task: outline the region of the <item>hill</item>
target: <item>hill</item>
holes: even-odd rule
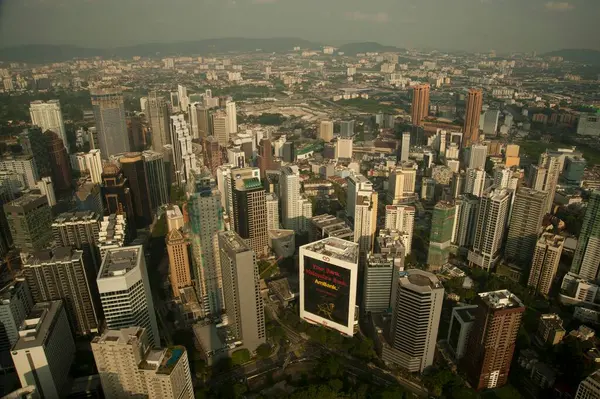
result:
[[[394,52],[402,50],[402,49],[392,46],[388,46],[384,45],[374,42],[360,42],[358,43],[349,43],[341,46],[338,50],[339,52],[343,52],[347,55],[356,55],[357,53],[376,52]]]
[[[550,57],[555,56],[563,57],[567,61],[589,64],[600,65],[600,51],[587,49],[564,49],[544,54],[544,56]]]

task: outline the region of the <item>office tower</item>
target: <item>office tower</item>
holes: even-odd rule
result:
[[[353,141],[351,138],[347,139],[342,138],[338,138],[338,139],[335,145],[335,159],[343,158],[347,159],[351,159],[353,154]]]
[[[112,155],[130,151],[126,122],[123,98],[121,91],[117,89],[97,89],[90,89],[91,99],[96,125],[99,148],[104,159],[108,159]]]
[[[179,289],[192,286],[192,279],[188,249],[188,242],[187,240],[179,229],[174,229],[169,231],[166,238],[166,244],[169,261],[169,276],[174,298],[178,298],[180,294]]]
[[[227,157],[228,163],[241,168],[245,167],[246,164],[245,153],[242,149],[238,148],[227,148]]]
[[[485,170],[479,169],[467,169],[465,176],[466,178],[465,180],[464,193],[473,195],[477,197],[481,197],[484,192],[486,184],[486,176]]]
[[[52,215],[45,196],[34,194],[25,194],[25,195],[11,202],[4,205],[4,211],[14,246],[22,252],[30,253],[41,250],[50,244],[52,240],[52,232],[51,228],[52,220]]]
[[[455,227],[452,242],[453,243],[460,247],[466,248],[470,248],[472,247],[477,229],[477,219],[480,201],[479,198],[469,194],[465,194],[459,196],[455,201],[456,211],[455,218],[456,216]]]
[[[530,186],[537,191],[542,191],[548,193],[545,206],[544,208],[546,213],[551,213],[558,180],[563,168],[563,157],[547,152],[540,155],[539,165],[532,167],[532,170]]]
[[[517,190],[518,180],[514,176],[515,172],[509,168],[503,167],[495,167],[493,173],[493,186],[500,189],[503,188],[508,188],[513,190]]]
[[[121,214],[126,215],[130,229],[135,230],[136,214],[133,206],[131,190],[127,179],[117,165],[110,163],[104,165],[102,176],[103,182],[102,190],[104,201],[104,208],[107,214]]]
[[[453,204],[444,201],[440,201],[435,205],[431,222],[430,242],[428,252],[427,264],[438,268],[448,262],[454,224],[456,210]]]
[[[55,244],[59,247],[71,247],[84,251],[84,264],[93,266],[91,269],[94,275],[98,272],[101,260],[98,245],[100,226],[100,215],[92,211],[74,212],[62,213],[55,218],[52,224],[52,232]]]
[[[90,181],[78,181],[76,189],[73,197],[75,204],[75,209],[79,211],[92,211],[99,215],[104,215],[104,210],[102,192],[99,184],[95,184]]]
[[[595,371],[583,380],[579,385],[576,393],[574,399],[594,399],[600,397],[600,371]]]
[[[519,153],[520,148],[519,145],[514,144],[510,144],[506,146],[505,155],[505,165],[508,169],[509,168],[513,166],[517,166],[517,168],[520,164],[520,160]]]
[[[33,189],[36,188],[37,181],[39,181],[39,177],[38,172],[34,158],[28,155],[23,156],[13,156],[0,159],[0,171],[9,171],[22,175],[27,188]]]
[[[54,207],[57,203],[56,198],[53,181],[51,177],[42,177],[40,181],[37,182],[37,188],[42,195],[46,196],[47,202],[50,207]]]
[[[402,246],[400,246],[399,253],[391,254],[369,254],[366,260],[366,264],[363,271],[363,299],[361,307],[362,311],[366,313],[371,312],[375,313],[388,311],[390,304],[392,285],[393,280],[404,270],[404,260],[405,254]]]
[[[217,140],[220,146],[227,147],[229,143],[230,137],[230,131],[229,120],[227,114],[223,111],[219,110],[211,114],[212,124],[212,131],[213,135]]]
[[[334,128],[333,123],[332,121],[324,120],[320,122],[319,129],[319,138],[327,143],[332,141],[333,139],[333,132]]]
[[[67,151],[62,141],[58,135],[51,131],[46,131],[44,134],[47,146],[47,152],[49,156],[53,181],[57,190],[62,191],[70,189],[72,185],[72,181],[71,168]]]
[[[11,351],[13,362],[22,387],[35,386],[39,395],[47,399],[56,399],[64,397],[68,391],[69,370],[75,356],[75,345],[62,301],[43,302],[35,304],[19,328],[19,337]]]
[[[403,202],[403,201],[414,197],[416,181],[416,171],[411,164],[406,164],[401,167],[399,167],[390,174],[388,182],[389,182],[387,195],[388,201],[395,205]]]
[[[473,250],[469,252],[468,257],[470,266],[476,265],[488,271],[494,267],[501,256],[501,249],[506,228],[509,213],[512,194],[509,190],[503,189],[501,190],[489,190],[481,197],[481,201],[479,207],[473,245]]]
[[[299,250],[300,308],[300,318],[312,324],[319,324],[338,331],[347,336],[353,336],[358,326],[358,315],[356,303],[358,276],[359,251],[358,244],[338,238],[329,237],[324,239],[301,246]]]
[[[431,273],[416,269],[411,269],[402,273],[393,281],[391,306],[392,310],[392,316],[389,333],[389,339],[392,350],[383,352],[384,361],[389,361],[410,372],[420,372],[433,364],[434,355],[444,294],[444,288],[436,276]]]
[[[515,295],[506,290],[481,293],[476,297],[474,304],[478,306],[474,311],[475,319],[466,350],[469,355],[463,357],[462,362],[470,383],[477,390],[489,388],[498,388],[506,384],[514,351],[517,336],[525,306]]]
[[[480,120],[483,102],[483,92],[479,89],[470,89],[466,99],[466,111],[463,132],[464,134],[463,147],[468,147],[479,141],[479,122]]]
[[[265,318],[260,288],[258,268],[255,253],[238,234],[232,231],[218,233],[218,240],[220,264],[223,275],[223,291],[229,330],[235,340],[241,341],[246,348],[252,352],[259,346],[266,342]]]
[[[541,236],[536,245],[528,281],[528,287],[532,288],[537,292],[545,296],[548,296],[553,281],[557,271],[564,244],[564,237],[548,233]]]
[[[355,122],[354,120],[350,120],[348,121],[341,121],[340,124],[340,131],[341,137],[343,137],[348,138],[353,136],[354,134]]]
[[[227,101],[226,104],[226,112],[230,129],[230,133],[238,133],[237,116],[236,103],[232,101]]]
[[[104,257],[97,279],[97,282],[107,329],[118,329],[136,326],[146,328],[151,345],[156,346],[160,345],[160,340],[152,294],[150,288],[142,245],[109,249]]]
[[[276,194],[272,193],[266,193],[266,201],[268,230],[275,230],[280,228],[279,217],[279,200]]]
[[[563,176],[564,181],[567,185],[580,186],[584,176],[585,170],[587,165],[587,161],[583,158],[577,157],[568,157],[565,161],[565,167],[564,171]]]
[[[166,349],[151,349],[147,329],[135,326],[117,330],[113,329],[105,330],[101,335],[94,338],[91,344],[95,362],[97,366],[104,394],[108,398],[129,398],[168,399],[192,399],[194,395],[188,357],[184,346],[173,346]]]
[[[202,185],[197,185],[195,191],[190,196],[187,207],[189,222],[191,229],[190,237],[194,262],[194,278],[196,282],[197,291],[202,303],[204,312],[208,314],[219,315],[223,308],[222,297],[222,280],[218,257],[218,240],[217,233],[225,229],[223,218],[221,197],[220,192],[211,184],[207,183]],[[260,216],[264,220],[266,211]]]
[[[59,100],[50,100],[47,102],[37,100],[30,103],[30,107],[29,109],[32,122],[32,125],[37,126],[44,132],[50,130],[57,134],[65,146],[67,145],[67,140],[65,128]]]
[[[412,240],[414,228],[415,211],[415,207],[402,205],[387,205],[385,209],[385,228],[388,229],[398,230],[400,232],[407,234],[407,239],[405,245],[405,251],[406,255],[410,255],[412,247]]]
[[[161,207],[169,203],[169,182],[165,167],[164,158],[162,153],[151,151],[144,151],[142,154],[144,163],[144,167],[146,174],[150,202],[153,212],[155,212]]]
[[[488,150],[487,145],[479,144],[474,144],[470,147],[469,156],[468,168],[475,169],[480,169],[485,170],[487,156]]]
[[[91,181],[96,184],[102,184],[102,163],[100,150],[90,150],[85,156],[85,160],[87,169],[90,175]]]
[[[204,139],[212,134],[212,125],[210,112],[209,108],[202,105],[203,104],[196,103],[191,110],[190,117],[192,121],[197,120],[197,130],[194,130],[192,122],[192,134],[194,138],[203,140]]]
[[[435,195],[436,183],[435,179],[431,178],[424,177],[422,180],[421,191],[421,199],[425,201],[432,201],[435,199]]]
[[[295,162],[296,158],[295,143],[290,141],[285,143],[284,142],[283,148],[282,150],[283,154],[282,158],[284,162],[291,163]]]
[[[53,250],[39,251],[28,257],[23,265],[23,273],[35,302],[42,302],[58,300],[62,300],[74,335],[87,335],[98,331],[100,317],[97,308],[97,295],[94,283],[94,268],[85,264],[83,251],[74,250],[70,247],[57,247]]]
[[[19,133],[19,143],[20,143],[24,153],[34,158],[37,169],[37,175],[41,177],[52,176],[52,170],[49,155],[47,150],[46,139],[41,128],[34,126]]]
[[[508,232],[505,250],[505,258],[523,266],[530,265],[536,243],[541,229],[543,217],[546,214],[544,206],[546,205],[547,193],[533,190],[523,187],[517,190],[515,194]]]
[[[272,142],[268,139],[264,138],[260,140],[258,148],[258,166],[260,170],[260,176],[264,178],[266,175],[266,171],[274,168]]]
[[[189,98],[187,93],[187,89],[185,86],[181,85],[178,84],[178,90],[177,92],[179,101],[180,109],[186,113],[189,105]]]
[[[152,143],[152,150],[156,152],[162,152],[165,145],[170,144],[169,119],[169,109],[168,104],[164,98],[158,95],[157,91],[151,91],[148,95],[147,109],[145,111],[151,131]]]
[[[10,354],[11,348],[17,341],[19,337],[19,328],[29,313],[34,304],[28,285],[23,281],[15,280],[0,289],[0,370],[9,369],[14,366]]]
[[[408,162],[409,160],[410,150],[411,136],[410,132],[403,132],[402,135],[401,147],[400,152],[400,162]]]
[[[142,116],[138,115],[134,115],[129,117],[128,117],[126,121],[128,137],[131,151],[143,151],[146,145],[145,128],[142,122]]]
[[[429,115],[429,108],[430,86],[429,84],[423,84],[414,86],[412,92],[412,105],[411,110],[412,124],[415,126],[421,126],[423,125],[422,121]]]
[[[491,137],[496,135],[498,126],[498,122],[500,111],[498,110],[493,110],[487,109],[484,114],[483,129],[483,134]]]
[[[466,353],[466,348],[468,344],[468,340],[475,320],[474,310],[478,307],[474,305],[466,305],[464,306],[455,306],[452,310],[450,325],[448,332],[447,341],[448,345],[456,360],[462,359]]]
[[[171,116],[170,121],[171,121],[170,126],[172,138],[173,160],[175,174],[179,182],[184,181],[188,181],[191,177],[192,172],[199,171],[195,154],[192,145],[192,137],[190,134],[183,114],[179,114],[177,115]]]
[[[371,181],[362,174],[356,174],[352,173],[347,178],[347,201],[346,212],[348,216],[354,216],[354,211],[356,202],[356,198],[359,191],[373,191],[373,185]]]
[[[153,220],[153,212],[145,164],[142,153],[127,153],[118,158],[121,166],[121,170],[128,183],[130,189],[131,197],[135,219],[129,222],[135,223],[137,227],[142,228],[149,226]]]
[[[268,243],[267,222],[265,218],[266,212],[266,195],[265,190],[259,179],[255,178],[246,179],[240,178],[233,181],[233,208],[234,230],[242,237],[257,256],[262,256],[268,254]]]
[[[600,260],[600,223],[597,222],[600,220],[600,191],[596,190],[591,193],[578,240],[571,267],[571,272],[579,275],[586,279],[593,280],[597,279]]]
[[[354,242],[358,243],[361,255],[366,257],[367,253],[371,252],[374,247],[375,234],[377,227],[377,219],[378,193],[373,191],[359,191],[357,195],[354,216]]]
[[[297,166],[293,165],[294,166],[287,166],[282,168],[282,174],[280,182],[280,190],[282,210],[282,223],[284,228],[289,230],[300,231],[301,221],[302,215],[300,189],[299,170]]]

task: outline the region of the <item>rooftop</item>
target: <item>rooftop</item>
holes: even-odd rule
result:
[[[438,278],[434,274],[418,269],[411,269],[399,273],[399,280],[402,285],[411,290],[419,292],[430,292],[436,289],[444,289]]]
[[[5,207],[21,207],[27,210],[33,209],[38,207],[41,205],[47,205],[47,201],[45,195],[39,194],[28,193],[16,199],[5,205]]]
[[[60,311],[63,307],[63,302],[60,300],[48,302],[42,302],[35,304],[19,328],[19,337],[12,350],[16,351],[40,346],[44,345],[49,336],[54,325],[54,319],[58,317]]]
[[[133,269],[138,265],[138,260],[143,256],[143,250],[141,245],[139,246],[134,246],[119,248],[114,248],[108,249],[102,263],[98,277],[99,278],[110,278],[123,276]]]
[[[456,314],[458,318],[464,322],[473,322],[475,319],[475,314],[474,312],[477,307],[476,305],[474,306],[465,306],[457,307],[453,308],[453,313],[455,313]]]
[[[359,252],[358,245],[359,244],[334,237],[329,237],[303,246],[300,248],[333,258],[340,260],[357,264],[358,262],[358,258]]]
[[[227,246],[235,252],[237,253],[250,251],[251,250],[241,237],[237,233],[233,231],[224,231],[219,233],[219,237],[222,237]]]
[[[491,308],[498,309],[504,309],[522,307],[524,306],[522,302],[513,294],[507,290],[497,290],[499,291],[494,291],[482,293],[479,294],[480,297],[487,306]]]
[[[66,212],[59,215],[55,219],[53,225],[56,225],[66,223],[91,222],[99,222],[99,215],[92,211],[79,211],[77,212]]]
[[[93,338],[92,343],[98,344],[115,345],[130,345],[134,339],[140,339],[144,330],[143,328],[139,327],[129,327],[117,330],[107,329],[100,335]]]

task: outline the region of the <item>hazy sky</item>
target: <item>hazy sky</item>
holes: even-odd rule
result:
[[[600,25],[597,21],[600,14],[600,0],[579,0],[557,1],[535,0],[0,0],[0,46],[24,44],[72,44],[90,47],[110,47],[153,42],[165,42],[225,37],[296,37],[332,44],[356,41],[375,41],[390,45],[447,49],[514,51],[546,51],[565,48],[591,48],[600,50]]]

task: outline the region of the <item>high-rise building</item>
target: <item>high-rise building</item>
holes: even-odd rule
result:
[[[226,112],[231,133],[237,133],[238,131],[237,116],[236,103],[232,101],[227,101],[226,104]]]
[[[300,190],[299,171],[297,165],[283,167],[281,177],[279,183],[282,208],[282,223],[285,229],[301,232],[307,230],[307,224],[306,219],[312,217],[312,204],[300,195]],[[305,209],[307,202],[310,208],[308,212]]]
[[[509,190],[504,189],[500,190],[488,190],[483,195],[479,206],[473,246],[473,250],[469,252],[468,257],[470,266],[477,266],[489,271],[496,265],[501,256],[501,249],[506,228],[510,207],[512,195]]]
[[[49,155],[50,163],[52,170],[52,176],[55,187],[57,190],[62,191],[70,189],[72,185],[72,181],[71,168],[68,155],[65,147],[59,136],[55,132],[47,131],[44,134],[47,146],[47,152]]]
[[[466,349],[471,331],[474,323],[475,317],[474,310],[478,307],[475,305],[468,305],[464,306],[457,306],[452,309],[452,313],[449,330],[448,329],[447,343],[455,358],[458,360],[462,359],[466,353]]]
[[[535,246],[539,236],[543,218],[546,213],[545,207],[548,194],[544,192],[532,190],[528,188],[522,187],[517,190],[515,194],[508,232],[505,250],[505,258],[520,265],[529,267],[533,254]]]
[[[41,250],[50,244],[52,240],[52,232],[51,228],[52,220],[52,215],[45,196],[34,194],[27,194],[7,204],[3,207],[14,246],[22,252],[30,253]]]
[[[335,159],[343,158],[347,159],[351,159],[353,154],[353,140],[350,138],[347,139],[343,138],[338,138],[338,139],[335,145]]]
[[[354,217],[354,242],[358,243],[360,252],[364,257],[373,250],[377,225],[378,192],[372,191],[359,191],[356,198],[356,201]]]
[[[354,134],[355,122],[354,120],[350,120],[348,121],[341,121],[340,124],[340,131],[341,137],[343,137],[348,138],[353,136]]]
[[[97,279],[97,282],[107,329],[118,329],[136,326],[146,328],[150,342],[154,346],[160,345],[160,338],[153,301],[142,245],[109,249],[104,257]]]
[[[229,120],[227,114],[223,111],[217,111],[211,114],[212,126],[212,131],[213,135],[217,140],[220,146],[227,147],[229,143],[231,129],[229,125]]]
[[[23,273],[31,291],[32,296],[35,302],[44,302],[58,300],[62,300],[74,335],[87,335],[98,331],[100,317],[98,313],[98,308],[96,288],[94,282],[95,276],[93,267],[85,266],[83,251],[74,250],[70,247],[58,247],[53,250],[39,251],[27,258],[23,267]]]
[[[453,204],[444,201],[440,201],[435,205],[431,222],[430,242],[429,245],[427,263],[432,266],[439,267],[448,262],[449,257],[456,210]]]
[[[435,200],[436,184],[436,180],[432,178],[424,177],[423,178],[421,184],[421,199],[424,201],[433,201]]]
[[[90,175],[91,181],[96,184],[102,184],[102,163],[100,150],[94,149],[96,150],[90,150],[85,156],[85,160],[87,169]]]
[[[134,153],[126,153],[119,157],[119,162],[124,176],[127,180],[130,190],[135,219],[129,222],[135,223],[138,228],[148,227],[153,222],[153,211],[150,199],[150,194],[144,159],[142,153],[136,152]]]
[[[416,210],[414,206],[400,205],[387,205],[385,209],[385,228],[395,230],[407,234],[407,239],[405,245],[405,254],[410,256],[412,245],[412,240],[414,228],[415,210]]]
[[[91,99],[96,125],[99,148],[104,159],[108,159],[112,155],[127,152],[130,150],[127,132],[125,112],[123,98],[121,91],[117,89],[97,89],[90,89]]]
[[[179,229],[172,229],[167,235],[166,240],[166,244],[169,261],[169,275],[174,299],[180,297],[180,288],[184,288],[192,285],[192,279],[188,249],[188,242],[187,240]]]
[[[395,205],[401,203],[406,199],[414,197],[416,182],[416,171],[412,166],[412,164],[405,164],[401,167],[397,167],[394,171],[390,173],[387,198],[388,196],[388,201]]]
[[[166,170],[166,166],[164,162],[164,156],[162,153],[151,151],[142,152],[147,181],[151,207],[153,212],[157,212],[157,209],[169,203],[169,190],[170,184]]]
[[[475,319],[466,349],[468,356],[464,356],[462,360],[464,368],[471,384],[476,390],[501,387],[507,383],[517,336],[525,306],[515,295],[506,290],[480,293],[473,304],[479,306],[473,310]]]
[[[185,224],[184,217],[183,213],[178,205],[172,204],[166,207],[165,214],[167,226],[167,233],[168,233],[175,229],[179,229],[183,228]],[[188,215],[189,217],[189,210]]]
[[[46,143],[46,138],[43,133],[42,129],[34,125],[33,127],[26,129],[21,133],[19,135],[19,143],[20,143],[24,153],[34,158],[37,169],[37,175],[41,177],[48,177],[52,175],[52,169]]]
[[[212,134],[211,130],[212,126],[211,117],[209,108],[204,106],[200,103],[193,103],[190,107],[190,116],[192,128],[192,134],[195,139],[199,139],[203,140]]]
[[[334,126],[332,121],[324,120],[320,122],[319,129],[319,138],[324,141],[326,142],[330,142],[333,140],[333,136]]]
[[[279,199],[276,194],[272,193],[266,193],[267,220],[268,226],[268,230],[275,230],[280,228],[279,215]]]
[[[485,170],[481,169],[467,169],[465,176],[465,180],[464,193],[473,195],[477,197],[481,197],[484,192],[486,184],[486,176]]]
[[[486,138],[490,138],[496,136],[497,131],[498,127],[498,122],[500,111],[492,109],[487,109],[484,114],[483,127],[482,131],[486,136]]]
[[[99,215],[104,215],[104,209],[102,191],[99,184],[95,184],[90,181],[83,181],[79,180],[77,184],[76,190],[73,196],[75,204],[75,209],[79,211],[92,211]]]
[[[42,177],[40,181],[37,182],[37,188],[42,195],[46,196],[47,202],[50,207],[54,207],[57,203],[53,180],[51,177]]]
[[[600,371],[595,371],[583,380],[579,385],[576,393],[574,399],[594,399],[600,397]]]
[[[71,247],[84,251],[84,264],[92,267],[93,275],[97,274],[101,261],[98,245],[100,226],[100,215],[92,211],[81,211],[77,212],[62,213],[55,218],[52,224],[52,231],[55,245],[59,247]]]
[[[2,370],[14,367],[10,353],[11,348],[17,341],[19,337],[19,329],[22,323],[29,313],[34,304],[28,285],[23,281],[15,280],[0,289],[0,368]]]
[[[347,177],[347,194],[346,211],[347,215],[353,217],[355,212],[356,199],[359,191],[373,191],[373,185],[371,181],[367,178],[361,174],[352,174]]]
[[[247,243],[257,256],[262,256],[268,253],[268,235],[266,215],[266,193],[264,188],[259,179],[255,178],[246,179],[240,178],[233,181],[233,209],[234,229]]]
[[[228,327],[235,339],[242,342],[244,346],[252,352],[259,346],[266,342],[265,319],[260,287],[258,268],[255,254],[241,237],[233,231],[227,231],[218,233],[220,266],[223,274],[223,289],[226,313],[228,321]]]
[[[266,171],[273,168],[273,153],[272,144],[269,139],[264,138],[260,140],[258,148],[258,166],[260,170],[260,177],[264,178],[266,175]]]
[[[429,108],[430,86],[429,84],[423,84],[414,86],[412,92],[412,106],[411,108],[412,124],[416,126],[421,126],[423,121],[429,114]]]
[[[400,246],[399,252],[392,254],[385,254],[377,253],[368,255],[366,261],[363,271],[363,288],[361,310],[366,313],[371,312],[375,313],[387,311],[390,307],[391,293],[393,280],[398,277],[398,274],[404,270],[404,260],[405,254],[402,246]]]
[[[452,242],[458,246],[464,248],[471,248],[474,242],[475,235],[477,224],[477,219],[480,199],[470,194],[465,194],[460,196],[455,200],[456,212],[456,219],[454,232]]]
[[[164,97],[159,96],[156,91],[151,91],[148,96],[147,109],[145,111],[151,130],[152,144],[152,150],[161,154],[165,145],[170,144],[169,123],[169,107]]]
[[[37,100],[30,103],[30,107],[29,109],[32,122],[32,125],[37,126],[44,132],[48,130],[52,131],[58,135],[64,145],[67,146],[67,140],[65,128],[59,100],[50,100],[46,102],[39,100]]]
[[[564,244],[564,237],[556,235],[550,233],[546,233],[541,236],[536,245],[528,281],[528,286],[543,295],[548,296],[553,281],[557,271]]]
[[[400,274],[393,280],[391,305],[392,309],[392,316],[389,333],[389,342],[391,347],[388,351],[384,348],[382,356],[384,361],[393,363],[410,372],[420,372],[433,364],[438,330],[444,295],[444,289],[441,283],[434,274],[417,269],[410,269]]]
[[[194,268],[194,278],[196,282],[197,292],[203,306],[203,311],[207,314],[219,315],[223,308],[222,279],[218,256],[218,232],[224,230],[223,212],[220,191],[209,181],[202,184],[197,184],[194,191],[189,197],[187,209],[191,231],[190,236]],[[264,219],[265,213],[260,216]]]
[[[481,144],[473,144],[469,149],[469,155],[468,168],[475,169],[480,169],[485,170],[487,156],[488,150],[487,145]]]
[[[182,346],[174,346],[167,349],[152,348],[147,329],[135,326],[118,330],[109,329],[93,339],[91,344],[92,350],[99,374],[104,394],[107,398],[187,399],[194,399],[194,393],[186,348]]]
[[[464,134],[463,147],[468,147],[472,144],[478,142],[479,138],[479,122],[480,120],[483,102],[483,92],[479,89],[470,89],[466,99],[466,109],[464,126],[463,130]]]
[[[409,132],[403,132],[402,134],[402,138],[400,152],[400,162],[407,162],[409,161],[410,149],[411,137],[411,133]]]
[[[104,203],[104,208],[107,214],[121,214],[126,216],[130,230],[135,230],[136,214],[133,206],[131,190],[127,179],[119,167],[112,163],[106,163],[103,168],[102,178],[103,182],[102,190]]]
[[[142,151],[145,149],[146,141],[146,130],[143,124],[142,120],[142,116],[138,115],[134,115],[129,117],[128,117],[126,121],[128,137],[131,151]]]
[[[600,223],[597,221],[600,220],[600,191],[596,190],[591,194],[583,221],[571,268],[571,272],[578,274],[587,279],[594,280],[598,278],[598,270],[600,263]]]
[[[192,137],[189,131],[183,114],[179,114],[170,117],[170,124],[173,155],[173,165],[178,182],[188,181],[191,177],[192,172],[199,171],[197,164],[196,156],[193,150],[192,143]]]
[[[11,351],[13,362],[22,387],[35,386],[40,398],[55,399],[65,397],[68,392],[69,371],[75,356],[75,345],[62,301],[43,302],[35,304],[19,328],[19,337]]]
[[[23,156],[12,156],[8,157],[4,156],[0,161],[0,171],[8,171],[16,173],[22,176],[27,188],[35,189],[39,178],[38,171],[36,165],[35,159],[29,155]]]
[[[300,307],[300,317],[309,323],[322,325],[340,332],[348,336],[353,336],[358,326],[358,313],[356,303],[359,254],[358,244],[338,238],[330,237],[301,246],[299,251]]]
[[[125,215],[119,214],[112,214],[108,216],[104,216],[100,223],[100,229],[97,243],[100,254],[101,261],[109,250],[122,247],[129,243],[131,236]]]
[[[517,166],[517,168],[520,164],[520,159],[519,154],[520,146],[515,144],[510,144],[506,146],[505,155],[505,165],[508,169],[509,168],[513,166]]]
[[[539,163],[537,167],[533,168],[535,173],[532,174],[531,188],[548,193],[545,206],[545,213],[551,213],[552,209],[558,181],[564,165],[564,157],[557,154],[547,152],[540,155]]]

